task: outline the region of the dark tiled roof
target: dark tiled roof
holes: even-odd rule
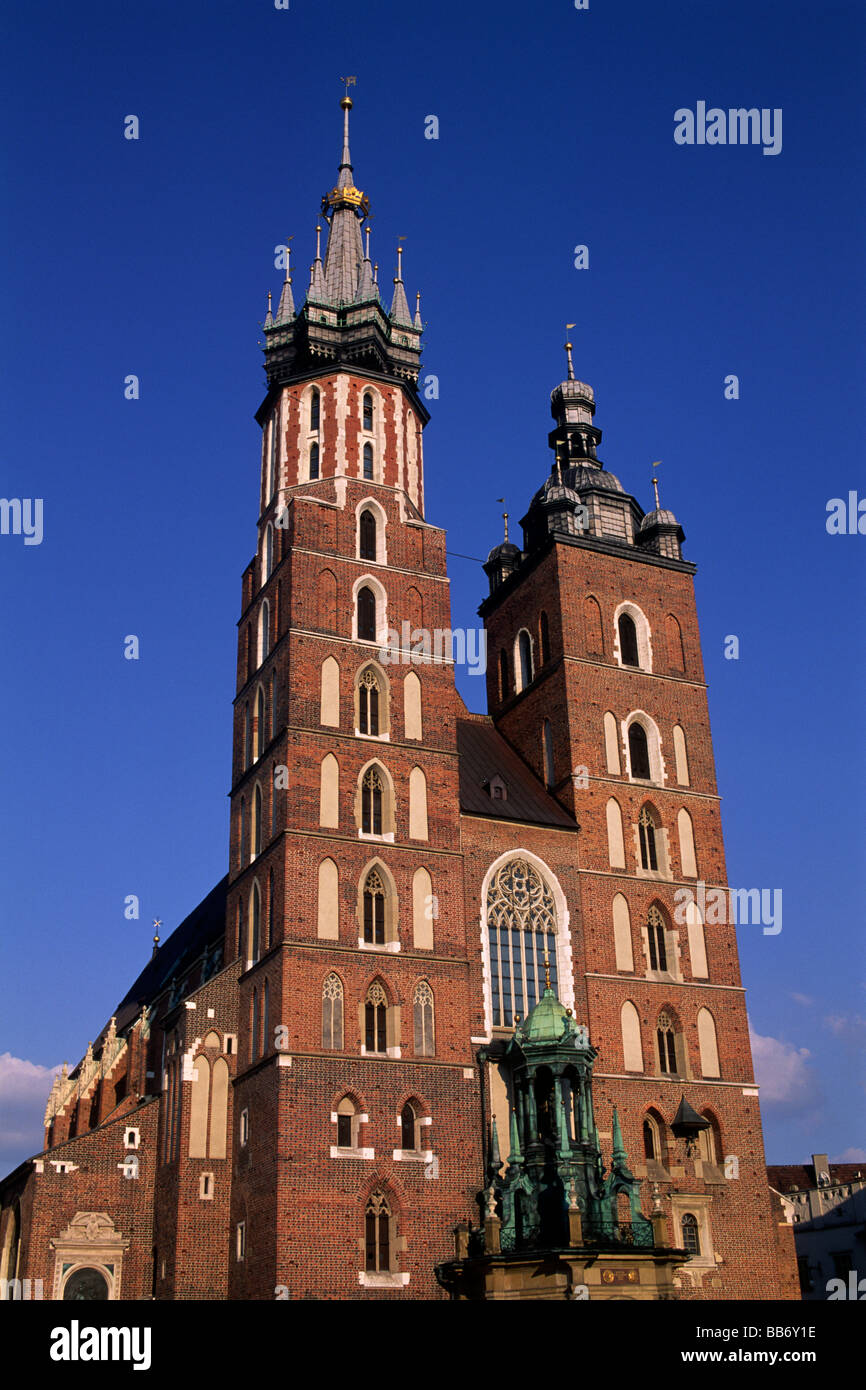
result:
[[[524,822],[577,829],[577,823],[546,791],[540,781],[496,729],[491,719],[457,719],[457,738],[459,758],[460,809],[471,814]],[[485,785],[498,776],[505,784],[507,796],[501,799],[492,799]]]
[[[121,1033],[138,1015],[143,1004],[151,1002],[175,975],[181,976],[202,953],[207,946],[223,940],[224,932],[228,876],[226,876],[170,935],[160,946],[156,956],[148,962],[115,1011],[117,1032]]]
[[[795,1190],[800,1191],[816,1188],[814,1169],[810,1163],[806,1165],[771,1165],[766,1168],[770,1185],[778,1191],[783,1193]],[[866,1162],[859,1163],[829,1163],[828,1168],[831,1182],[837,1184],[855,1181],[859,1177],[866,1177]]]

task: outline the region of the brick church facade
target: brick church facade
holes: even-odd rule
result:
[[[673,1296],[706,1300],[790,1297],[767,1180],[734,926],[706,922],[685,891],[727,884],[693,581],[678,521],[659,506],[647,514],[599,459],[594,393],[572,370],[552,393],[551,467],[522,518],[523,544],[498,544],[486,562],[487,716],[468,713],[455,689],[452,649],[434,638],[452,630],[444,531],[425,518],[422,436],[428,418],[419,389],[421,314],[408,308],[400,264],[387,309],[361,228],[369,203],[353,181],[347,96],[338,183],[322,201],[328,247],[317,250],[305,302],[297,309],[288,268],[277,311],[265,319],[266,396],[257,415],[263,438],[256,553],[243,577],[234,722],[228,875],[161,945],[78,1066],[55,1080],[46,1114],[45,1148],[1,1184],[0,1278],[42,1280],[46,1299],[446,1298],[437,1269],[455,1257],[455,1233],[480,1227],[486,1183],[522,1122],[541,1140],[532,1096],[519,1111],[506,1059],[510,1042],[545,997],[562,1028],[595,1048],[591,1110],[580,1111],[599,1153],[627,1153],[640,1205],[662,1244],[677,1252]],[[553,1132],[567,1160],[577,1141],[577,1097],[557,1078]]]

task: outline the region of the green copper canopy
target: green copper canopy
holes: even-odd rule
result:
[[[555,1042],[560,1040],[570,1020],[568,1012],[557,997],[552,988],[548,986],[521,1026],[521,1032],[526,1040],[534,1043]]]

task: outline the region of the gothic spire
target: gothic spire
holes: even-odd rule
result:
[[[311,267],[311,278],[307,298],[318,303],[324,303],[328,301],[329,297],[326,286],[321,255],[321,225],[317,225],[316,229],[317,239],[317,251],[316,258]]]
[[[398,244],[397,252],[398,260],[397,274],[394,278],[394,291],[390,313],[390,318],[394,323],[412,326],[412,321],[406,296],[402,275],[402,246]]]
[[[287,241],[286,248],[286,272],[275,322],[279,324],[286,323],[294,317],[295,311],[292,289],[292,279],[290,271],[290,258],[291,248]]]
[[[363,219],[369,213],[369,202],[364,193],[354,185],[349,139],[349,114],[353,104],[347,93],[340,102],[344,115],[343,146],[337,184],[322,200],[322,213],[329,221],[329,233],[324,268],[325,287],[328,299],[334,304],[351,303],[357,296],[363,256],[359,218]]]

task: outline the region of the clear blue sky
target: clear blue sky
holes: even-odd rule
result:
[[[576,373],[595,386],[605,462],[648,507],[652,460],[661,459],[662,496],[683,523],[697,587],[731,883],[784,890],[783,933],[742,932],[741,955],[762,1078],[768,1159],[779,1162],[864,1149],[864,816],[864,536],[828,536],[827,499],[866,489],[863,464],[864,6],[730,1],[726,4],[593,1],[587,13],[564,1],[420,5],[294,0],[286,13],[266,1],[7,6],[3,38],[2,495],[45,499],[42,545],[3,535],[2,934],[0,1100],[6,1116],[0,1168],[37,1147],[47,1068],[77,1059],[149,955],[152,915],[173,927],[226,871],[231,716],[241,572],[254,551],[260,444],[253,414],[263,395],[259,332],[277,243],[294,234],[302,295],[321,193],[333,183],[339,156],[339,76],[357,73],[352,141],[357,183],[372,197],[375,255],[389,281],[397,235],[404,235],[407,290],[423,289],[427,370],[441,379],[426,440],[427,516],[448,528],[450,550],[481,557],[500,536],[501,495],[516,518],[548,469],[549,390],[563,375],[563,324],[573,319]],[[674,144],[674,110],[698,104],[783,109],[783,151]],[[452,559],[454,624],[471,624],[487,583],[477,564]],[[464,698],[480,709],[482,681],[462,678]],[[123,637],[140,636],[141,661],[123,660]],[[123,400],[125,374],[141,377],[141,400]],[[141,921],[124,920],[123,899],[140,895]],[[140,116],[141,139],[123,139],[125,115]],[[740,637],[740,660],[723,659],[725,635]],[[573,268],[574,245],[589,246],[590,269]],[[739,375],[740,400],[723,399],[727,374]],[[426,115],[439,116],[439,141],[423,138]]]

